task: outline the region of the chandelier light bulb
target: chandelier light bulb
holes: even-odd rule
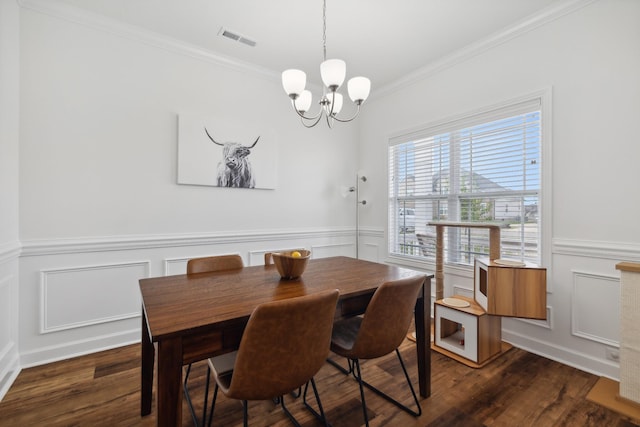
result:
[[[335,92],[326,96],[329,102],[326,107],[327,109],[327,114],[331,114],[333,116],[337,115],[341,111],[343,104],[343,97],[339,92]],[[333,108],[331,107],[334,103]]]
[[[304,90],[295,101],[295,107],[299,112],[304,113],[308,111],[311,105],[312,101],[312,93],[308,90]]]
[[[349,96],[354,103],[361,104],[368,98],[370,91],[371,84],[368,78],[359,76],[350,79],[347,84]]]
[[[338,59],[332,59],[322,62],[320,66],[321,75],[323,82],[331,91],[335,91],[341,86],[344,81],[346,74],[346,65],[345,61]]]
[[[303,92],[306,85],[306,75],[303,71],[295,69],[289,69],[282,72],[282,81],[283,87],[285,91],[289,97],[297,97]]]

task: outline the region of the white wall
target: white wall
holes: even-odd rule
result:
[[[343,199],[335,199],[338,186],[350,183],[354,169],[356,128],[345,125],[330,131],[321,126],[308,131],[299,123],[276,76],[264,76],[223,66],[123,37],[28,10],[22,10],[22,64],[21,207],[21,239],[25,241],[93,236],[168,234],[193,232],[260,229],[341,226],[351,223],[351,215],[342,208]],[[202,112],[221,119],[243,119],[255,126],[274,130],[278,145],[277,190],[250,191],[176,185],[177,115],[182,112]]]
[[[19,8],[15,0],[0,0],[0,384],[0,398],[4,395],[19,372],[18,340],[18,257],[20,248],[18,234],[19,220],[18,202],[19,198],[18,173],[19,121]]]
[[[386,149],[389,136],[394,134],[552,87],[552,181],[546,189],[552,192],[551,216],[543,219],[543,227],[551,227],[551,241],[543,242],[552,254],[548,269],[548,291],[549,321],[531,322],[508,319],[503,320],[503,338],[516,345],[590,371],[617,378],[618,364],[605,358],[605,349],[618,347],[619,274],[614,267],[619,260],[640,260],[640,202],[635,195],[639,178],[637,162],[640,157],[640,142],[635,125],[640,113],[640,2],[629,0],[594,1],[575,11],[487,49],[457,59],[404,85],[398,85],[368,104],[363,114],[360,159],[361,169],[369,171],[371,206],[361,216],[363,227],[382,231],[386,225]],[[447,271],[447,291],[452,293],[451,285],[472,290],[472,274],[452,269]],[[371,238],[369,244],[385,247],[384,239]]]
[[[342,198],[340,187],[354,185],[357,159],[357,126],[342,126],[329,131],[324,125],[308,130],[297,119],[276,75],[219,60],[209,53],[103,19],[58,7],[55,3],[25,2],[21,10],[20,207],[20,354],[23,367],[139,340],[140,305],[137,280],[142,277],[182,273],[187,257],[239,252],[248,264],[261,263],[263,251],[303,246],[313,250],[313,257],[354,253],[355,204],[352,197]],[[177,185],[178,114],[182,112],[206,113],[217,119],[241,121],[273,131],[277,141],[277,189],[253,190]]]

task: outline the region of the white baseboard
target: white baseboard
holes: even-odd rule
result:
[[[124,346],[140,342],[141,334],[140,329],[136,329],[97,337],[89,339],[70,342],[66,342],[60,345],[45,347],[32,351],[22,352],[20,356],[21,364],[22,368],[28,368],[80,356]]]
[[[506,329],[502,329],[502,339],[516,347],[538,355],[598,376],[603,376],[619,381],[619,366],[604,359],[599,359],[576,351],[568,348],[556,345],[552,343],[534,339]]]
[[[18,352],[16,347],[13,345],[5,351],[0,358],[0,402],[2,400],[21,371],[20,360]]]

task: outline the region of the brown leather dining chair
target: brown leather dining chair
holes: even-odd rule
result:
[[[359,384],[362,405],[366,426],[369,424],[363,386],[368,388],[405,411],[415,416],[419,416],[422,412],[421,407],[401,356],[398,348],[408,332],[417,298],[425,280],[425,276],[420,275],[387,282],[383,283],[375,292],[363,316],[356,316],[334,322],[331,343],[331,351],[348,359],[348,370],[329,358],[328,362],[346,374],[352,374]],[[417,411],[412,410],[387,394],[362,379],[360,360],[378,358],[395,351],[397,355],[417,407]]]
[[[229,254],[227,255],[221,255],[189,259],[187,263],[187,274],[193,274],[229,270],[238,269],[242,269],[244,266],[243,260],[241,256],[237,254]],[[189,396],[188,385],[188,381],[192,365],[193,364],[189,364],[186,371],[183,388],[186,400],[194,421],[197,425],[197,417],[193,408],[193,406]],[[202,413],[206,413],[206,409]]]
[[[198,258],[188,260],[187,265],[187,274],[194,274],[206,272],[210,272],[234,269],[240,269],[244,267],[244,264],[241,256],[236,254],[230,254],[228,255],[222,255]]]
[[[339,293],[337,289],[314,294],[265,303],[258,306],[250,316],[237,351],[209,359],[209,367],[215,382],[215,386],[209,418],[209,426],[212,423],[218,391],[221,390],[226,397],[243,401],[244,426],[248,425],[248,400],[274,400],[278,402],[289,419],[296,426],[300,425],[285,405],[284,396],[305,385],[303,403],[316,417],[328,425],[316,386],[313,378],[323,365],[329,353],[332,326]],[[307,389],[310,383],[312,387],[319,412],[314,409],[306,400]],[[205,395],[205,409],[207,403],[210,378],[208,374]]]

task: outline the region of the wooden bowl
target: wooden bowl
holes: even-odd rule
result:
[[[310,257],[310,251],[306,250],[299,250],[301,257],[295,257],[291,256],[292,251],[284,252],[274,252],[272,255],[274,263],[282,279],[289,280],[299,278],[303,273]]]

